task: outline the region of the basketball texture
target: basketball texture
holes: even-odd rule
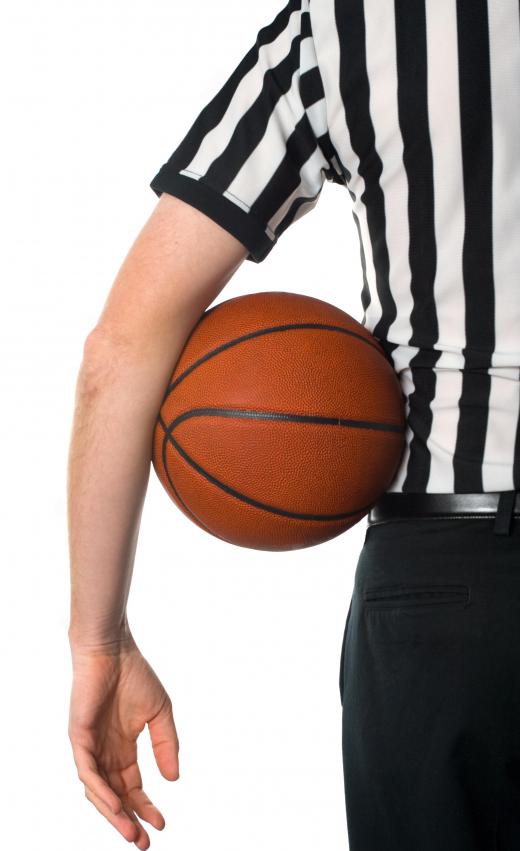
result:
[[[248,294],[222,302],[204,312],[188,337],[169,382],[154,429],[152,463],[160,481],[175,504],[203,530],[232,544],[273,552],[315,546],[340,534],[361,520],[392,481],[404,447],[405,413],[404,398],[397,374],[378,340],[354,318],[330,303],[305,295],[277,291]]]

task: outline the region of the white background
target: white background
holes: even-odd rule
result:
[[[105,851],[125,847],[125,841],[84,796],[66,733],[71,670],[68,640],[69,588],[65,480],[75,385],[84,339],[95,323],[116,273],[135,236],[158,201],[148,183],[255,40],[257,32],[282,8],[283,2],[120,0],[83,2],[20,0],[5,13],[0,42],[2,82],[2,287],[4,307],[0,339],[3,380],[3,590],[1,600],[3,844],[7,848]],[[300,551],[270,553],[235,547],[201,531],[174,506],[152,470],[142,522],[128,610],[135,639],[172,698],[180,744],[180,780],[170,784],[158,774],[146,729],[137,741],[144,788],[166,817],[164,832],[145,824],[154,849],[237,851],[337,851],[348,848],[341,757],[341,709],[338,680],[341,639],[367,520],[326,544]],[[348,189],[328,182],[316,208],[287,230],[264,263],[245,262],[217,299],[261,290],[296,291],[331,301],[361,321],[362,269]]]

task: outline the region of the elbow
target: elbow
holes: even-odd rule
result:
[[[90,360],[98,356],[99,352],[107,349],[108,345],[113,346],[114,344],[113,336],[106,331],[102,326],[96,325],[87,335],[84,341],[82,354],[83,356],[83,360]]]
[[[124,348],[123,343],[107,330],[100,325],[96,325],[88,334],[83,343],[81,367],[80,372],[83,382],[90,386],[96,386],[108,380],[114,373],[121,358],[121,354]]]

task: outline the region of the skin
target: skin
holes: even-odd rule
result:
[[[97,322],[85,340],[77,381],[67,469],[67,512],[70,567],[70,619],[68,632],[73,673],[69,713],[68,734],[79,779],[87,798],[126,840],[145,850],[151,843],[142,821],[162,831],[166,820],[144,791],[137,756],[137,737],[147,725],[158,770],[166,780],[175,781],[179,776],[179,742],[170,698],[152,667],[142,655],[128,623],[126,612],[140,522],[150,471],[154,425],[167,383],[190,331],[248,255],[245,246],[206,215],[176,197],[163,193],[123,260]]]

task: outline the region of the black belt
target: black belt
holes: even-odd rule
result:
[[[411,517],[426,517],[432,519],[446,519],[469,518],[482,519],[495,518],[494,532],[498,534],[509,534],[513,516],[520,516],[520,492],[516,490],[509,491],[474,493],[413,493],[391,492],[384,493],[372,507],[368,514],[368,526],[390,521],[405,520]]]

